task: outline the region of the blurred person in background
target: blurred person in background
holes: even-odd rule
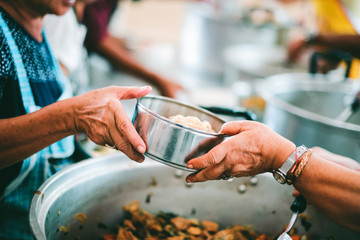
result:
[[[186,182],[202,182],[210,180],[225,179],[232,177],[253,176],[261,173],[272,172],[279,183],[292,185],[316,208],[325,215],[339,224],[353,230],[360,232],[360,164],[352,159],[334,154],[318,147],[308,149],[302,146],[297,148],[294,143],[276,133],[265,125],[254,121],[227,122],[222,128],[220,132],[230,137],[200,157],[192,159],[187,162],[187,167],[198,171],[187,176]],[[288,169],[279,178],[279,170],[284,167]]]
[[[108,31],[108,25],[119,1],[105,0],[77,0],[74,7],[69,12],[62,16],[53,15],[46,15],[44,22],[44,27],[48,37],[48,40],[54,51],[54,53],[59,61],[65,74],[69,77],[75,94],[80,94],[91,88],[90,84],[87,60],[88,60],[87,48],[89,54],[96,53],[108,60],[114,67],[148,82],[158,88],[161,94],[165,96],[175,98],[178,91],[183,90],[182,86],[155,73],[147,69],[135,60],[129,51],[126,46],[125,40],[111,35]]]
[[[84,47],[84,41],[86,34],[86,27],[81,22],[83,11],[86,4],[95,0],[77,0],[74,5],[67,13],[63,15],[47,14],[44,19],[44,29],[49,43],[55,56],[59,61],[64,75],[69,78],[73,91],[74,95],[85,93],[90,87],[87,59],[87,53]]]
[[[321,0],[310,0],[315,9],[317,29],[317,33],[309,33],[309,35],[302,39],[290,43],[288,54],[289,61],[295,61],[308,49],[315,49],[316,52],[319,52],[319,59],[314,67],[319,71],[317,72],[325,73],[338,67],[339,63],[343,60],[347,61],[350,68],[349,69],[348,77],[352,79],[358,79],[360,76],[360,39],[359,35],[360,27],[360,1],[354,0],[329,0],[325,1]],[[299,0],[277,0],[285,4]]]
[[[87,32],[85,40],[85,45],[89,53],[96,53],[108,60],[112,64],[115,69],[119,69],[131,74],[150,83],[160,90],[161,95],[169,97],[175,98],[179,90],[183,90],[182,86],[155,73],[146,68],[136,61],[127,49],[125,41],[122,39],[112,35],[108,30],[108,26],[112,16],[118,5],[119,0],[97,0],[86,5],[84,11],[83,18],[83,22],[87,28]]]
[[[138,98],[146,95],[151,91],[151,87],[128,87],[124,88],[115,86],[95,90],[72,98],[72,90],[68,79],[63,77],[60,65],[53,54],[48,44],[43,29],[43,19],[46,14],[64,15],[74,4],[74,0],[38,0],[34,1],[22,0],[0,0],[0,42],[1,46],[0,63],[0,214],[0,239],[32,239],[29,223],[29,209],[31,200],[35,192],[45,180],[57,171],[78,160],[75,147],[74,134],[85,133],[94,142],[99,145],[109,145],[122,151],[133,160],[140,161],[144,159],[145,144],[134,128],[120,101],[122,99]]]

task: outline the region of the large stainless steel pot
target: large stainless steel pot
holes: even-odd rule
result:
[[[233,224],[252,224],[260,232],[271,234],[279,233],[283,226],[287,224],[292,214],[289,208],[293,200],[292,193],[292,187],[281,185],[275,182],[271,175],[265,174],[257,176],[257,185],[252,186],[248,177],[237,179],[231,182],[223,181],[214,181],[189,185],[185,184],[186,173],[148,159],[141,164],[130,161],[124,154],[119,153],[98,158],[84,161],[74,165],[60,172],[49,179],[40,187],[38,194],[35,194],[30,207],[30,220],[31,228],[36,239],[99,239],[103,234],[116,231],[116,227],[123,215],[122,205],[129,203],[133,200],[139,200],[143,209],[153,213],[160,211],[170,211],[188,217],[212,220],[219,222],[223,228]],[[359,239],[360,235],[343,228],[322,216],[309,206],[306,213],[313,218],[309,220],[312,225],[309,232],[315,236],[325,237],[332,236],[338,239]],[[87,218],[82,224],[72,217],[79,212],[86,214]],[[60,232],[59,227],[69,225],[70,229],[68,233]],[[245,183],[247,190],[243,193],[239,193],[238,186]],[[298,220],[297,227],[303,233],[304,229]]]
[[[281,25],[269,24],[260,26],[256,26],[244,21],[238,17],[230,16],[224,14],[220,14],[207,6],[208,4],[200,2],[194,2],[189,4],[185,14],[181,36],[179,50],[179,61],[186,74],[197,79],[204,79],[205,83],[221,81],[223,77],[225,63],[222,56],[222,52],[227,46],[244,43],[267,44],[276,45],[280,39],[285,38],[286,27]]]
[[[351,97],[356,90],[354,84],[337,81],[327,81],[323,75],[317,75],[315,79],[309,74],[283,74],[268,78],[262,85],[261,92],[267,103],[263,119],[264,123],[280,134],[293,141],[298,145],[304,144],[310,147],[319,146],[335,153],[343,155],[354,159],[360,162],[360,112],[355,114],[346,122],[342,122],[335,119],[346,108],[346,99]]]

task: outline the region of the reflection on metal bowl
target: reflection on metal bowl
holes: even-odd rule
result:
[[[172,212],[183,216],[218,222],[222,228],[237,224],[244,225],[251,224],[257,231],[273,235],[279,233],[288,222],[292,214],[289,208],[293,200],[292,194],[293,188],[284,186],[276,183],[270,174],[257,175],[256,185],[247,177],[236,179],[232,182],[222,181],[212,181],[189,185],[185,183],[186,172],[174,169],[148,159],[141,164],[131,161],[124,154],[118,153],[81,162],[67,168],[47,180],[39,189],[39,194],[35,194],[30,207],[30,223],[35,239],[50,239],[54,240],[63,239],[98,239],[106,233],[116,232],[118,224],[124,216],[122,207],[134,200],[140,200],[140,207],[151,213],[162,211]],[[336,224],[315,211],[310,205],[305,212],[312,218],[307,221],[311,224],[308,234],[317,238],[326,239],[331,236],[335,239],[359,239],[359,235]],[[306,233],[300,220],[295,224],[301,234]],[[83,212],[88,218],[81,223],[78,218],[73,218]],[[64,233],[59,230],[62,225],[70,228],[69,233]]]
[[[174,122],[168,119],[170,116],[174,116],[179,114],[185,116],[193,116],[198,118],[202,121],[208,121],[216,133],[219,132],[225,121],[214,114],[204,109],[187,104],[181,103],[174,99],[158,96],[146,96],[138,100],[133,118],[133,122],[136,129],[147,145],[145,156],[177,168],[184,170],[193,171],[186,167],[186,161],[192,158],[200,156],[207,152],[213,147],[223,141],[226,136],[222,134],[207,132],[188,127]]]

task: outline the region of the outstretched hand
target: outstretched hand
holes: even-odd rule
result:
[[[188,168],[201,170],[200,171],[189,175],[186,180],[188,182],[201,182],[209,180],[221,179],[221,175],[225,172],[229,175],[233,177],[250,176],[265,172],[271,171],[276,168],[280,167],[287,158],[295,149],[295,145],[290,141],[282,137],[274,132],[262,123],[250,121],[227,122],[222,128],[221,133],[231,136],[204,155],[190,160],[187,164]]]

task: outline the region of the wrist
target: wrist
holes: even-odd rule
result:
[[[288,140],[285,141],[279,145],[278,146],[276,149],[275,155],[271,166],[271,171],[275,170],[281,167],[283,164],[288,158],[295,150],[296,149],[296,145],[292,142]]]
[[[76,108],[73,103],[76,103],[76,101],[72,101],[68,99],[61,101],[58,102],[59,107],[58,105],[59,118],[62,119],[62,123],[65,129],[71,134],[72,134],[81,133],[76,125],[76,120],[75,116]]]
[[[294,182],[298,179],[302,172],[310,157],[312,153],[312,151],[304,146],[302,146],[297,148],[298,150],[297,151],[296,160],[294,164],[291,168],[286,174],[286,181],[288,185],[294,184]]]
[[[282,166],[278,168],[272,172],[275,179],[275,180],[281,184],[285,184],[286,183],[290,185],[294,183],[294,182],[300,175],[303,169],[307,162],[310,155],[311,155],[311,151],[307,149],[304,145],[297,147],[285,161],[282,165]],[[306,155],[303,159],[302,157],[306,152]]]

